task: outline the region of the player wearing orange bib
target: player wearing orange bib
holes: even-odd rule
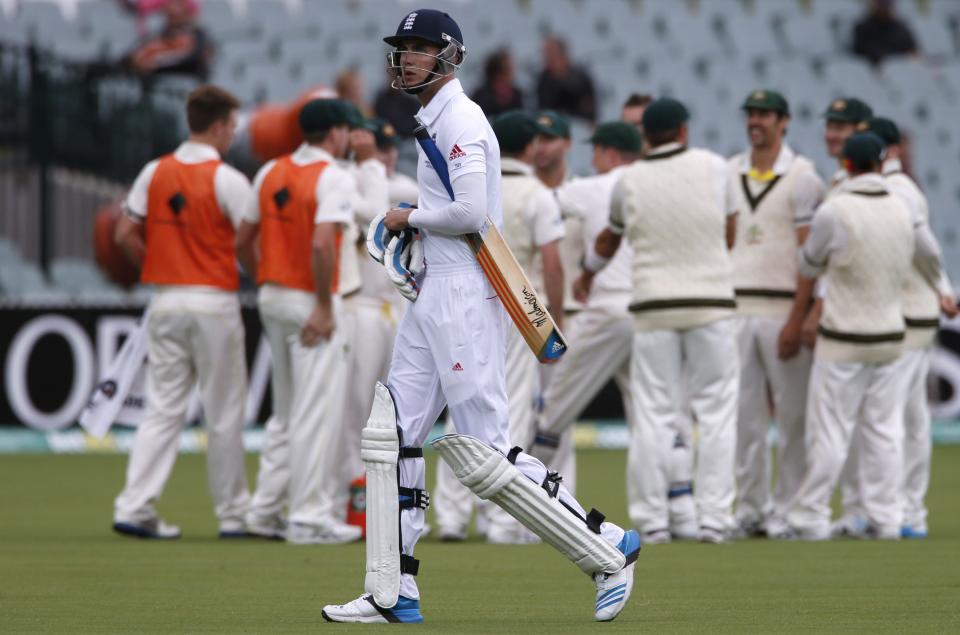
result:
[[[354,222],[351,201],[355,188],[353,178],[336,163],[347,151],[352,113],[341,100],[320,99],[307,102],[298,117],[306,141],[294,152],[267,163],[254,179],[255,196],[238,231],[238,249],[245,267],[257,273],[259,309],[272,353],[274,414],[268,423],[256,491],[247,520],[248,532],[275,538],[283,535],[283,507],[289,497],[288,541],[300,544],[327,544],[358,540],[361,531],[336,519],[335,506],[337,494],[340,440],[347,383],[348,356],[354,323],[345,313],[340,299],[360,289],[355,250],[345,231]],[[259,261],[254,247],[259,236]]]
[[[173,468],[189,395],[198,382],[208,433],[208,479],[222,538],[244,535],[244,518],[249,498],[245,477],[242,432],[247,380],[243,330],[237,295],[238,275],[234,254],[234,230],[251,194],[247,178],[220,160],[233,141],[238,103],[232,95],[210,84],[193,91],[186,102],[190,138],[172,154],[148,163],[138,176],[125,203],[125,214],[118,222],[115,239],[141,271],[141,282],[157,286],[149,305],[147,322],[148,354],[146,413],[130,452],[125,487],[115,501],[114,528],[118,533],[147,538],[178,538],[181,530],[160,520],[154,507]]]

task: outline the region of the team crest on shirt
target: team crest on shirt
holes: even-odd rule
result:
[[[763,232],[761,228],[757,225],[750,225],[747,230],[747,243],[751,245],[755,245],[759,244],[763,242]]]
[[[458,144],[455,144],[451,150],[451,151],[447,160],[452,161],[456,159],[465,157],[466,153],[462,150]]]

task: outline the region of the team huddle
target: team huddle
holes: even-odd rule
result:
[[[940,262],[923,193],[900,169],[898,127],[855,98],[835,100],[826,111],[826,146],[842,167],[827,188],[808,160],[785,144],[790,105],[777,91],[757,90],[742,102],[750,148],[730,159],[687,144],[689,113],[679,100],[629,101],[622,121],[602,122],[591,135],[595,176],[569,179],[563,159],[571,128],[558,114],[511,111],[489,122],[454,77],[466,54],[460,29],[448,14],[426,9],[408,13],[388,42],[395,87],[419,98],[417,182],[396,172],[396,136],[388,123],[364,119],[350,103],[332,98],[310,100],[298,114],[304,145],[262,166],[252,182],[221,160],[233,139],[238,101],[210,84],[192,92],[186,105],[190,136],[174,153],[147,164],[130,190],[116,240],[156,290],[147,314],[147,411],[131,450],[125,487],[115,501],[114,530],[148,538],[179,538],[179,529],[160,520],[154,507],[171,472],[190,391],[198,383],[207,424],[209,484],[221,537],[262,536],[305,545],[359,541],[361,530],[345,521],[351,480],[366,475],[367,534],[365,594],[348,603],[323,607],[324,619],[345,622],[422,622],[415,551],[429,504],[422,447],[445,407],[446,433],[431,444],[441,457],[433,500],[440,539],[463,540],[476,504],[478,527],[492,544],[550,543],[595,583],[595,619],[612,621],[628,602],[639,546],[681,539],[717,543],[748,536],[816,540],[844,534],[887,539],[925,536],[931,430],[925,385],[939,313],[956,314],[956,301]],[[619,387],[630,435],[626,492],[633,529],[624,530],[575,499],[572,425],[611,378]],[[542,365],[504,312],[504,291],[479,263],[469,238],[498,228],[570,349],[556,364]],[[255,491],[247,490],[241,434],[247,386],[238,296],[238,264],[258,285],[258,308],[272,356],[273,416],[268,420]],[[843,516],[831,525],[830,496],[839,482],[843,489]],[[777,421],[776,485],[772,488],[769,421]]]

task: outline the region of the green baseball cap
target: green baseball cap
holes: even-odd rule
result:
[[[382,150],[397,146],[399,142],[399,138],[396,130],[390,123],[383,119],[377,118],[365,119],[363,127],[368,130],[374,133],[377,147]]]
[[[824,114],[825,120],[857,124],[870,118],[873,113],[871,107],[860,99],[853,97],[837,98],[832,102]]]
[[[339,125],[347,125],[353,128],[357,127],[357,117],[359,113],[353,105],[339,99],[323,99],[310,100],[302,108],[299,114],[299,121],[300,127],[304,134],[322,132]]]
[[[531,114],[521,110],[510,110],[493,119],[492,126],[500,146],[501,151],[510,154],[522,152],[534,139],[539,134],[549,134],[544,128],[539,125],[536,118]]]
[[[885,149],[885,144],[881,137],[872,132],[858,132],[848,137],[844,145],[842,156],[856,163],[881,163]]]
[[[348,119],[348,124],[351,129],[355,129],[364,128],[366,121],[366,119],[358,107],[350,101],[340,100],[344,105],[345,110],[346,108]]]
[[[571,136],[571,128],[568,120],[555,111],[549,110],[545,110],[539,112],[536,116],[536,122],[540,129],[540,134],[553,137],[560,137],[569,139]]]
[[[742,110],[754,109],[774,111],[783,115],[789,116],[789,106],[787,101],[780,92],[764,89],[753,91],[745,100],[742,106]]]
[[[636,127],[631,124],[621,121],[612,121],[599,124],[587,142],[597,146],[608,147],[625,152],[640,152],[642,145],[642,138]]]
[[[892,145],[899,144],[902,136],[896,123],[888,118],[878,117],[872,117],[866,121],[861,123],[858,127],[858,131],[868,131],[874,133],[883,140],[886,145]]]
[[[648,105],[644,111],[642,118],[643,129],[649,133],[663,132],[676,129],[689,120],[690,116],[688,110],[684,104],[678,100],[667,97],[654,100]]]

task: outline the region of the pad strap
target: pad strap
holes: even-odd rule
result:
[[[402,459],[423,458],[423,451],[422,447],[399,447],[399,458]]]
[[[517,456],[523,451],[521,447],[516,446],[511,449],[507,455],[507,459],[511,464],[515,464]]]
[[[605,515],[593,507],[587,515],[586,520],[587,527],[596,534],[601,534],[601,526],[605,519]]]
[[[427,509],[430,503],[430,497],[428,492],[424,489],[402,487],[398,487],[399,499],[399,507],[401,510],[414,508]]]
[[[414,576],[418,575],[420,561],[412,556],[405,554],[400,554],[400,570],[401,574],[408,574]]]

